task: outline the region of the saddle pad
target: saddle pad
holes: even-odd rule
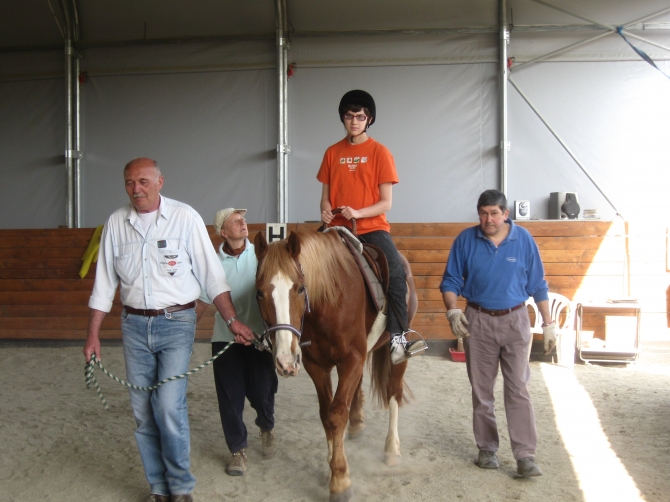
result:
[[[385,305],[386,299],[386,291],[388,287],[388,265],[385,257],[379,248],[367,244],[363,246],[356,238],[356,242],[363,248],[361,253],[358,248],[350,239],[346,238],[340,234],[342,240],[347,246],[354,257],[361,271],[365,283],[378,311],[382,311]],[[381,271],[386,270],[386,275]]]

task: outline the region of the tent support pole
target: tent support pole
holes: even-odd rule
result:
[[[64,37],[65,61],[66,123],[65,157],[66,179],[66,224],[67,228],[74,228],[74,212],[73,175],[74,177],[72,151],[73,153],[73,114],[72,91],[73,54],[74,52],[72,36],[72,24],[66,0],[60,0],[60,6],[63,14],[65,27]]]
[[[535,107],[517,85],[511,77],[508,82],[516,89],[519,94],[561,145],[580,168],[614,210],[617,215],[621,216],[621,214],[615,205],[608,197],[584,166],[557,133],[549,124],[542,115]]]
[[[616,27],[593,20],[557,6],[551,4],[542,0],[530,0],[533,2],[586,21],[607,31],[598,35],[570,45],[552,52],[515,66],[512,70],[516,71],[540,61],[542,61],[563,53],[575,48],[616,32]],[[627,23],[622,28],[627,28],[658,16],[670,11],[670,7],[648,15]],[[626,35],[636,38],[666,50],[670,50],[668,48],[624,31]]]
[[[508,95],[507,88],[508,78],[507,47],[510,35],[507,22],[507,0],[500,0],[500,62],[499,88],[500,124],[500,191],[507,196],[508,153],[510,146],[508,139],[508,133],[507,122],[508,124],[507,107]]]
[[[286,0],[275,0],[276,10],[277,69],[278,87],[278,133],[277,156],[277,179],[278,185],[277,200],[278,206],[277,217],[279,223],[286,223],[288,216],[288,186],[287,177],[288,155],[290,151],[288,140],[287,95],[287,52],[288,48],[287,31]]]
[[[79,54],[75,47],[75,43],[79,41],[79,27],[77,10],[75,0],[60,0],[60,5],[64,20],[65,28],[64,34],[65,60],[66,119],[65,163],[66,173],[66,228],[77,228],[81,227],[80,202],[80,161],[81,157],[80,148],[80,101],[78,81],[76,77],[79,72]]]
[[[81,128],[80,85],[79,81],[81,52],[78,46],[74,55],[72,80],[73,82],[72,92],[73,108],[73,131],[72,133],[74,150],[73,157],[73,194],[74,202],[73,204],[74,228],[82,228],[81,213],[81,165],[82,161],[81,140]],[[71,4],[73,25],[73,38],[76,45],[80,40],[80,30],[78,13],[76,0],[70,0]]]

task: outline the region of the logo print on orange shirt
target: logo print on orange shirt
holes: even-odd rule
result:
[[[346,159],[344,158],[340,158],[340,164],[344,164],[346,163]]]

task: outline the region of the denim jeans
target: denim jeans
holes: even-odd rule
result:
[[[190,471],[190,434],[186,400],[187,378],[169,382],[152,391],[130,390],[130,399],[137,425],[135,437],[152,493],[163,495],[191,494],[195,485],[195,478]],[[195,334],[196,313],[194,308],[153,317],[129,314],[124,310],[122,314],[122,328],[124,355],[128,380],[137,386],[148,387],[168,377],[184,373],[188,370]]]

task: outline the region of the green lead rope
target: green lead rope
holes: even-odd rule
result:
[[[206,362],[185,373],[167,378],[150,387],[141,387],[125,381],[117,377],[107,370],[97,358],[95,354],[92,354],[89,362],[85,366],[85,376],[86,388],[91,388],[91,384],[94,386],[101,401],[105,409],[109,409],[109,406],[101,391],[100,386],[94,374],[95,364],[108,376],[113,380],[129,388],[137,390],[148,391],[154,390],[168,382],[188,377],[209,365],[229,348],[235,342],[229,342],[226,346]]]

